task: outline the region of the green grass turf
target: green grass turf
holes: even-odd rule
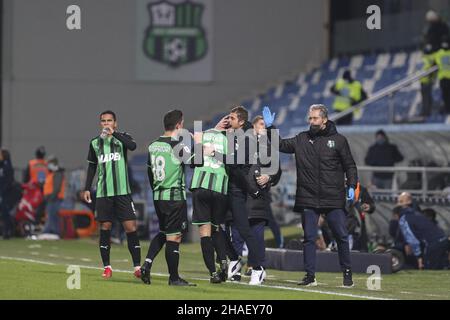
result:
[[[154,275],[150,286],[145,285],[139,280],[133,278],[129,253],[126,246],[113,245],[111,252],[111,262],[114,271],[112,279],[106,280],[101,278],[101,263],[97,241],[93,239],[54,241],[30,241],[19,239],[0,241],[0,299],[192,299],[207,300],[246,299],[254,300],[319,299],[354,299],[377,298],[404,299],[450,299],[450,271],[404,271],[391,275],[383,275],[380,291],[368,290],[366,286],[367,274],[354,274],[355,288],[341,288],[342,275],[337,273],[317,273],[319,287],[306,289],[299,288],[295,283],[304,275],[299,272],[288,272],[273,270],[268,270],[269,277],[263,287],[251,287],[243,284],[227,283],[215,285],[209,283],[207,273],[203,263],[199,244],[181,244],[180,271],[181,276],[197,284],[197,287],[168,287],[167,269],[163,250],[155,261],[153,268]],[[66,271],[68,265],[87,266],[81,268],[81,290],[68,290],[65,283],[70,275]],[[144,258],[148,246],[148,242],[142,242],[142,255]],[[46,264],[18,260],[27,259],[50,263]],[[243,278],[243,283],[248,282],[248,278]]]

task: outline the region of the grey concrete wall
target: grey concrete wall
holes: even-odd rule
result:
[[[137,81],[135,77],[135,2],[130,0],[5,0],[4,42],[3,47],[5,73],[3,80],[3,119],[2,123],[3,145],[11,150],[16,166],[24,166],[38,145],[45,145],[50,153],[58,154],[64,165],[70,168],[85,164],[89,139],[97,134],[98,114],[106,108],[117,111],[120,128],[132,134],[138,143],[138,152],[143,152],[150,141],[159,135],[162,129],[161,118],[168,109],[177,107],[185,111],[187,123],[207,117],[216,111],[221,110],[244,97],[254,94],[256,90],[288,74],[304,70],[307,64],[318,64],[326,58],[326,0],[214,0],[213,34],[215,50],[213,70],[214,80],[207,84],[160,83]],[[80,5],[82,12],[82,31],[68,31],[66,27],[66,7],[71,4]]]

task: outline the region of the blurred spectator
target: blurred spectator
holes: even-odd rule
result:
[[[65,176],[64,169],[59,167],[57,158],[53,156],[48,159],[48,173],[44,187],[44,195],[46,202],[47,219],[44,227],[43,234],[39,235],[41,239],[59,239],[59,217],[58,215],[60,207],[65,195]]]
[[[449,37],[449,28],[445,21],[442,20],[438,13],[432,10],[429,10],[426,15],[426,20],[427,24],[424,31],[424,37],[423,42],[426,44],[431,44],[432,48],[432,52],[438,51],[441,47],[441,42],[444,37]]]
[[[24,172],[23,183],[35,183],[39,185],[41,192],[44,185],[48,171],[47,164],[48,164],[46,159],[45,161],[46,151],[44,146],[41,146],[36,149],[35,154],[35,159],[31,159],[28,163],[26,170]],[[36,210],[35,217],[36,222],[39,224],[42,219],[45,213],[45,201],[43,201]]]
[[[442,114],[450,114],[450,53],[449,38],[445,38],[442,43],[442,47],[435,55],[436,63],[438,66],[438,78],[440,82],[440,86],[442,97],[444,103],[444,107],[440,110]]]
[[[386,134],[383,130],[378,130],[375,135],[376,141],[369,149],[367,154],[365,158],[365,164],[369,166],[380,167],[393,167],[396,163],[400,162],[404,159],[397,146],[390,143],[388,138]],[[373,172],[372,182],[377,188],[382,189],[391,189],[392,187],[393,176],[394,174],[390,172]]]
[[[343,75],[342,79],[339,79],[336,83],[331,89],[331,92],[336,95],[336,97],[333,106],[334,111],[338,112],[342,112],[363,101],[367,99],[367,95],[359,81],[353,79],[350,70],[346,70]],[[353,120],[353,112],[347,115],[336,121],[336,125],[351,125]]]
[[[444,232],[436,225],[422,214],[412,208],[413,203],[411,194],[407,193],[402,193],[398,199],[398,205],[402,208],[398,217],[398,226],[406,244],[405,249],[406,255],[414,255],[417,260],[418,269],[442,269],[448,266],[448,239]]]
[[[140,194],[142,190],[140,185],[138,181],[134,178],[134,175],[133,170],[131,165],[129,166],[128,167],[128,178],[132,195],[138,195]]]
[[[438,223],[436,219],[437,214],[435,210],[431,208],[427,208],[422,211],[422,214],[426,217],[436,225],[438,225]]]
[[[420,79],[421,84],[422,106],[421,115],[425,118],[429,117],[432,113],[433,105],[432,89],[436,78],[436,73],[433,73]],[[432,44],[427,44],[424,48],[422,58],[423,62],[423,66],[422,70],[427,71],[432,68],[435,64],[435,55],[432,49]]]
[[[351,239],[350,244],[350,250],[358,250],[362,252],[368,252],[368,239],[366,225],[366,215],[374,212],[376,208],[375,203],[367,189],[363,186],[359,184],[358,186],[359,190],[359,194],[355,195],[355,200],[352,205],[347,208],[348,213],[346,217],[346,222],[349,235]]]
[[[13,234],[13,221],[10,212],[13,206],[11,199],[13,189],[14,177],[14,171],[11,163],[10,154],[6,149],[0,149],[0,211],[2,219],[3,225],[3,230],[2,234],[4,239],[9,239]]]
[[[42,186],[44,185],[46,177],[48,173],[47,162],[45,159],[46,151],[44,146],[41,146],[35,150],[35,159],[31,159],[28,163],[26,170],[24,172],[24,177],[23,182],[26,183],[30,182],[30,181],[38,183]]]
[[[393,239],[394,240],[393,245],[394,248],[399,250],[402,251],[404,250],[405,242],[403,237],[399,231],[398,224],[399,226],[400,213],[402,209],[402,207],[397,205],[393,208],[392,213],[392,218],[389,222],[389,234]]]

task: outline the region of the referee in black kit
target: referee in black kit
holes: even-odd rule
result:
[[[346,138],[337,132],[335,124],[328,120],[328,109],[323,105],[312,105],[309,110],[309,118],[310,127],[309,131],[302,132],[293,138],[280,140],[279,150],[284,153],[295,154],[297,173],[297,186],[294,212],[302,212],[302,223],[304,231],[304,262],[306,275],[299,285],[306,286],[317,286],[315,275],[316,259],[315,240],[317,236],[319,215],[324,215],[336,239],[338,246],[339,261],[343,272],[343,287],[353,287],[348,233],[345,223],[345,209],[346,201],[353,201],[356,185],[358,180],[356,167]],[[264,120],[268,129],[274,129],[272,125],[275,117],[267,106],[263,112]]]

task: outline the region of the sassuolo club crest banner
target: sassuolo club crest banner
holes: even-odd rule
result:
[[[212,0],[137,0],[137,31],[136,48],[137,52],[136,69],[137,79],[141,80],[160,81],[207,82],[212,80]]]

